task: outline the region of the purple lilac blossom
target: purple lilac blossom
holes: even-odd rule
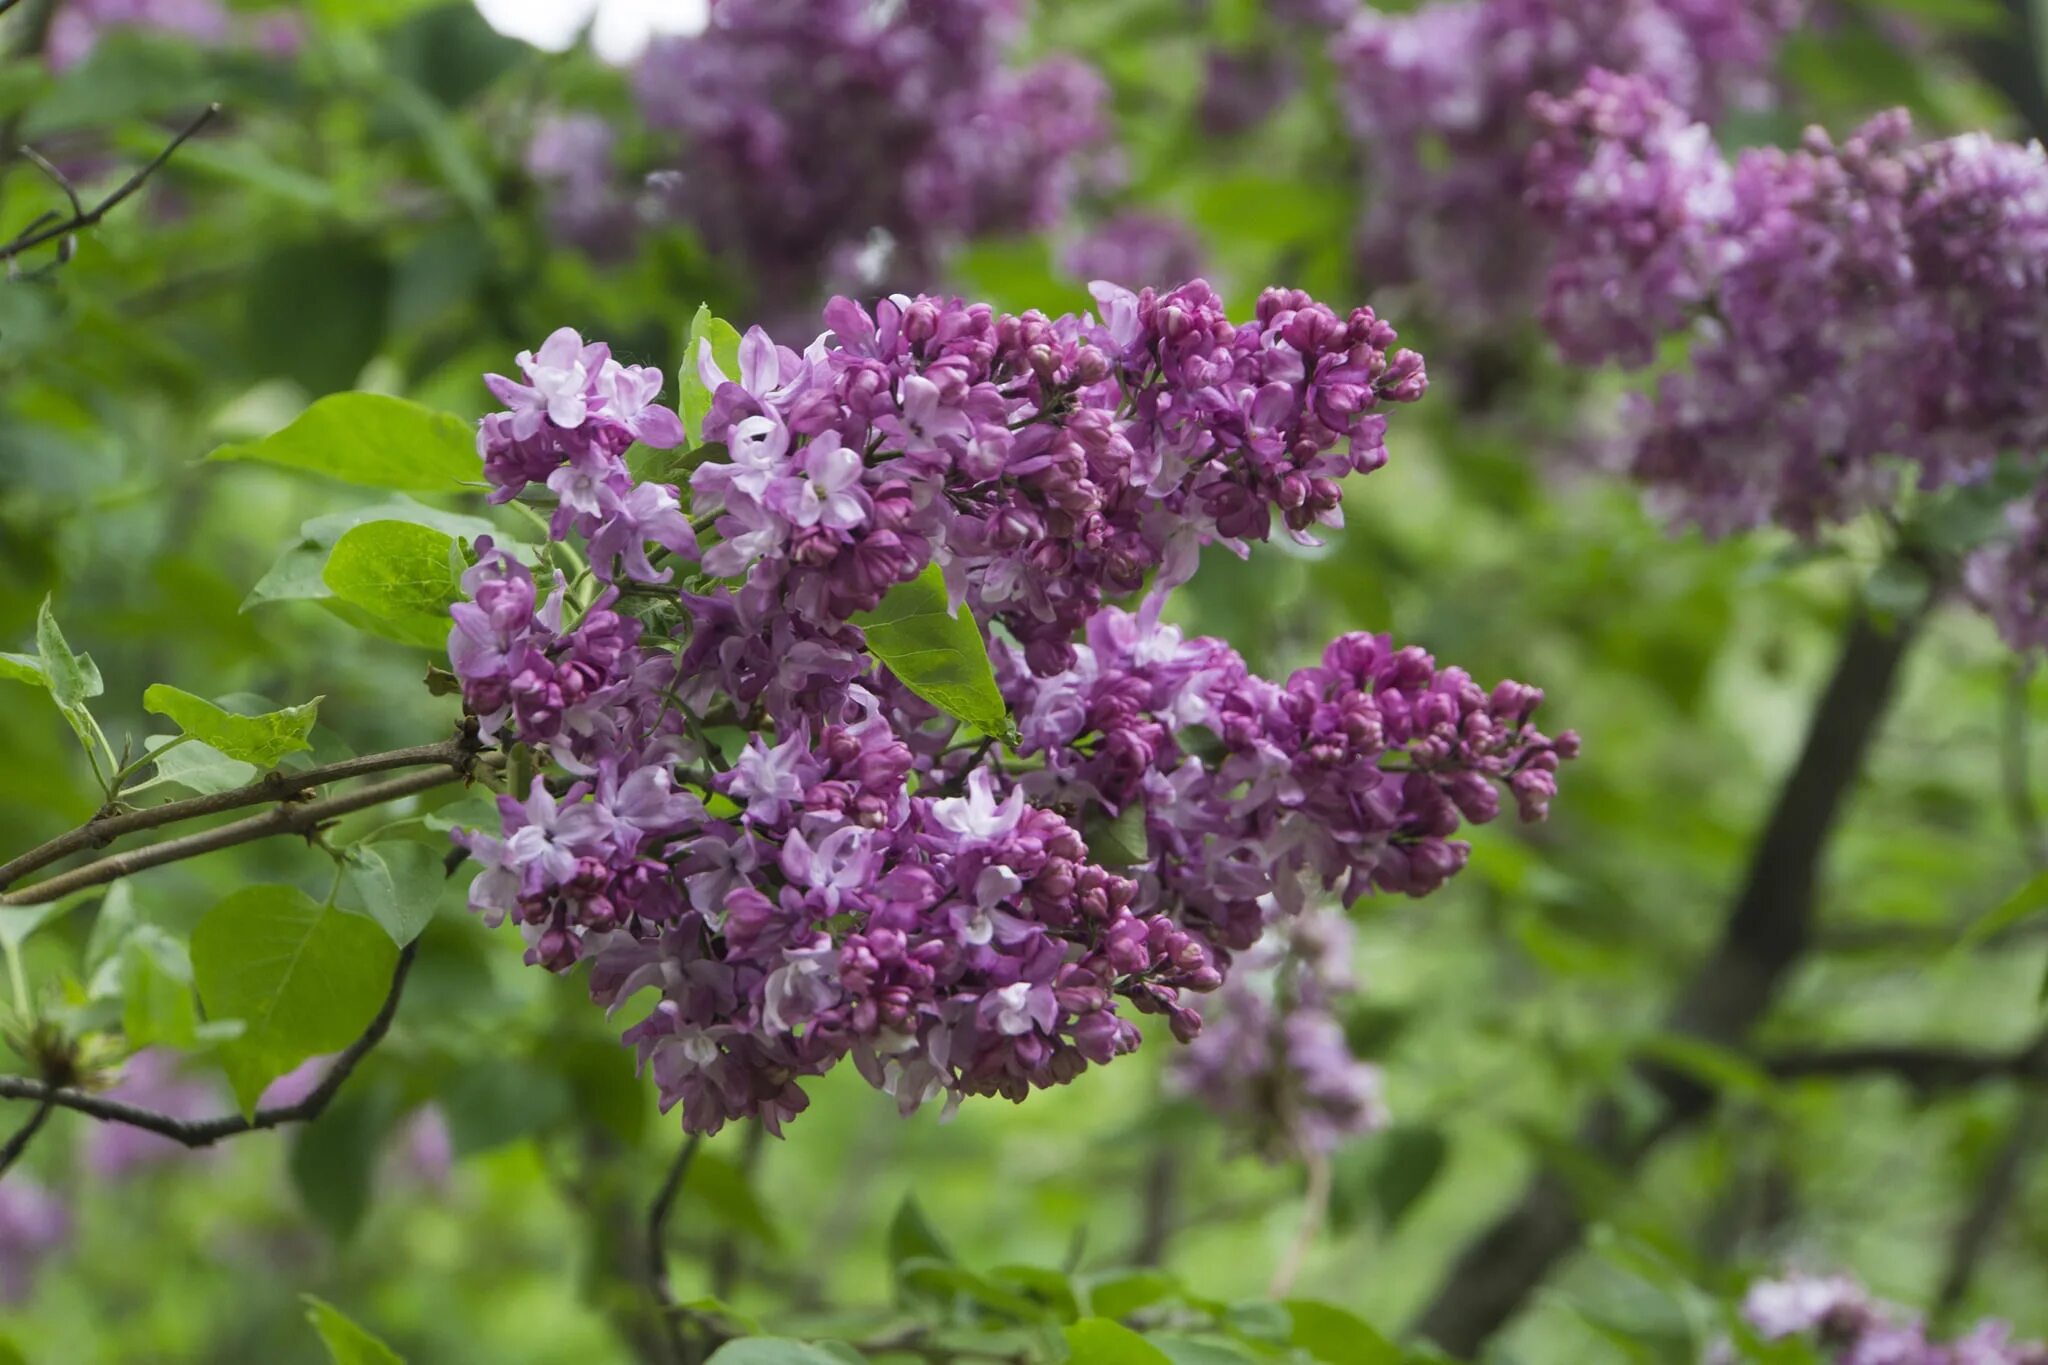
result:
[[[669,197],[714,249],[744,258],[771,310],[814,309],[830,272],[882,233],[892,245],[889,275],[925,279],[956,242],[979,233],[1032,231],[1054,223],[1107,140],[1106,88],[1091,67],[1057,56],[1021,69],[1005,65],[1020,22],[1018,0],[913,0],[887,7],[861,0],[715,0],[705,32],[654,43],[635,72],[639,101],[650,124],[676,134],[682,146]]]
[[[2033,456],[2048,440],[2048,153],[1981,134],[1918,143],[1904,111],[1880,115],[1842,143],[1812,129],[1797,150],[1751,149],[1728,161],[1646,81],[1601,74],[1570,99],[1537,102],[1546,135],[1533,154],[1534,201],[1561,239],[1547,315],[1574,359],[1646,365],[1660,334],[1687,338],[1690,352],[1629,415],[1633,471],[1675,514],[1719,534],[1774,522],[1805,535],[1897,499],[1902,467],[1922,491],[1981,483],[2008,451]],[[2038,534],[2029,504],[2016,511],[2012,548],[1977,569],[1976,583],[2014,598],[1990,605],[2016,645],[2035,639]]]
[[[217,1084],[186,1073],[176,1052],[151,1047],[126,1059],[119,1082],[106,1091],[108,1098],[181,1120],[199,1120],[224,1112],[225,1100]],[[100,1179],[119,1179],[147,1166],[192,1155],[192,1150],[170,1138],[120,1123],[96,1123],[87,1130],[80,1149],[87,1170]]]
[[[1202,1004],[1203,1031],[1172,1060],[1169,1087],[1200,1100],[1253,1151],[1273,1162],[1329,1154],[1348,1139],[1385,1126],[1380,1070],[1353,1056],[1336,1009],[1358,989],[1352,971],[1352,928],[1341,913],[1322,908],[1279,922],[1255,950],[1239,959],[1223,986]]]
[[[1952,1342],[1932,1341],[1924,1323],[1910,1314],[1873,1298],[1862,1286],[1843,1276],[1822,1277],[1797,1274],[1751,1285],[1741,1308],[1743,1319],[1768,1343],[1799,1337],[1818,1348],[1830,1365],[2048,1365],[2048,1345],[2015,1341],[2007,1324],[1987,1320]]]
[[[1464,862],[1459,824],[1493,818],[1502,786],[1539,819],[1576,739],[1548,740],[1528,722],[1541,693],[1512,683],[1484,692],[1461,673],[1373,636],[1348,636],[1283,686],[1254,679],[1228,648],[1159,625],[1158,605],[1212,541],[1243,551],[1281,524],[1298,537],[1339,521],[1340,479],[1384,463],[1385,408],[1421,397],[1424,366],[1368,308],[1341,315],[1292,290],[1269,290],[1240,325],[1200,281],[1163,293],[1095,285],[1102,317],[1007,315],[956,300],[894,296],[870,311],[841,298],[824,310],[828,330],[800,354],[751,329],[730,375],[704,351],[691,359],[712,396],[688,499],[701,544],[668,485],[633,482],[618,456],[630,439],[672,449],[685,434],[642,377],[566,330],[519,360],[525,380],[488,379],[510,411],[485,418],[478,441],[496,497],[554,498],[553,536],[585,538],[595,574],[550,584],[485,539],[455,609],[449,652],[468,707],[491,734],[530,746],[557,770],[500,799],[498,827],[457,836],[480,866],[470,904],[493,922],[517,922],[532,962],[560,971],[588,959],[593,997],[613,1011],[638,998],[626,1038],[693,1132],[756,1115],[773,1131],[807,1103],[798,1082],[846,1059],[908,1112],[928,1100],[994,1094],[1017,1100],[1135,1048],[1140,1036],[1121,1006],[1166,1016],[1183,1041],[1200,1027],[1190,996],[1214,989],[1270,911],[1292,916],[1316,893],[1428,892]],[[997,680],[1023,730],[1014,753],[975,742],[868,657],[856,617],[932,566],[996,641]],[[1144,804],[1136,865],[1109,867],[1090,854],[1089,829]],[[1136,615],[1104,602],[1150,589]],[[715,748],[710,726],[747,736]]]
[[[71,1233],[71,1216],[64,1203],[27,1173],[16,1169],[0,1185],[0,1304],[21,1304],[33,1291],[35,1279],[43,1263],[67,1243]]]
[[[1779,39],[1798,23],[1806,0],[1433,0],[1408,13],[1363,10],[1333,46],[1353,133],[1369,154],[1371,207],[1360,238],[1364,260],[1374,277],[1417,282],[1450,322],[1469,329],[1491,327],[1533,305],[1544,259],[1525,208],[1527,153],[1538,129],[1528,113],[1532,95],[1568,95],[1596,68],[1635,74],[1694,117],[1712,118],[1729,105],[1756,101]]]

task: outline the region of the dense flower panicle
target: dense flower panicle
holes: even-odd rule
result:
[[[894,248],[892,275],[923,277],[963,237],[994,229],[1010,232],[1047,226],[1057,218],[1107,132],[1105,87],[1091,68],[1060,57],[1021,70],[1005,67],[1021,16],[1017,0],[918,0],[882,7],[865,0],[713,0],[709,27],[701,34],[657,42],[641,61],[634,81],[645,116],[655,127],[674,131],[683,145],[672,198],[712,246],[747,260],[765,297],[777,308],[809,309],[835,266],[882,233]]]
[[[1327,1154],[1349,1139],[1382,1127],[1387,1122],[1380,1071],[1353,1055],[1337,1010],[1358,988],[1352,972],[1352,937],[1349,922],[1339,913],[1320,909],[1280,923],[1258,948],[1238,961],[1225,984],[1202,1004],[1202,1032],[1172,1062],[1168,1081],[1176,1091],[1199,1099],[1254,1152],[1275,1161]]]
[[[1533,95],[1568,96],[1596,68],[1630,73],[1697,118],[1756,98],[1779,39],[1799,22],[1805,0],[1433,0],[1412,11],[1394,14],[1366,8],[1334,43],[1352,129],[1371,155],[1372,208],[1361,237],[1366,260],[1376,276],[1417,281],[1456,323],[1485,326],[1534,302],[1544,253],[1531,247],[1526,160],[1535,131],[1528,109]]]
[[[1943,1343],[1931,1339],[1925,1324],[1908,1313],[1874,1299],[1864,1288],[1846,1277],[1795,1275],[1752,1285],[1742,1305],[1743,1318],[1766,1342],[1797,1338],[1809,1340],[1834,1365],[2048,1365],[2048,1345],[2015,1341],[2007,1324],[1987,1319],[1962,1337]]]
[[[828,330],[800,353],[751,329],[729,375],[706,349],[691,360],[712,396],[689,494],[702,556],[665,485],[637,484],[617,465],[625,428],[657,448],[682,437],[651,391],[573,333],[559,333],[492,388],[512,411],[485,419],[481,441],[497,497],[555,498],[554,537],[587,539],[593,573],[547,585],[505,548],[479,540],[449,641],[466,704],[489,732],[533,747],[559,770],[499,799],[498,827],[457,836],[479,865],[471,905],[522,928],[531,961],[559,971],[588,959],[593,995],[610,1009],[655,999],[625,1036],[694,1132],[753,1115],[775,1128],[805,1105],[798,1081],[847,1059],[907,1111],[938,1097],[1029,1094],[1131,1050],[1140,1036],[1122,1007],[1162,1015],[1184,1040],[1200,1027],[1191,997],[1215,989],[1268,915],[1292,916],[1316,893],[1427,892],[1464,861],[1459,822],[1491,819],[1502,786],[1538,817],[1574,738],[1551,742],[1528,723],[1539,693],[1508,683],[1488,695],[1420,652],[1354,636],[1283,686],[1256,679],[1227,647],[1159,625],[1158,607],[1205,542],[1264,540],[1276,518],[1298,534],[1335,520],[1339,478],[1384,462],[1384,408],[1422,395],[1423,365],[1369,309],[1341,315],[1293,291],[1269,290],[1244,325],[1199,281],[1164,293],[1096,285],[1103,317],[1011,316],[955,300],[894,296],[870,312],[842,298],[825,309]],[[1023,730],[1012,752],[963,732],[869,657],[857,616],[933,566],[979,621],[997,626],[997,681]],[[1112,867],[1089,832],[1143,805]],[[1151,584],[1135,616],[1104,604]]]
[[[44,1261],[68,1244],[73,1226],[70,1212],[60,1199],[24,1171],[12,1171],[0,1188],[0,1304],[18,1304],[32,1293],[36,1276]]]
[[[1813,130],[1798,150],[1752,149],[1717,167],[1703,133],[1641,79],[1602,76],[1575,98],[1545,105],[1546,137],[1532,160],[1541,181],[1532,198],[1561,236],[1549,313],[1576,359],[1649,360],[1652,330],[1692,327],[1689,361],[1632,414],[1633,469],[1683,516],[1719,533],[1773,522],[1807,533],[1895,497],[1902,462],[1924,490],[1983,480],[2004,451],[2037,452],[2048,439],[2048,161],[2038,144],[2020,146],[1977,134],[1920,145],[1903,111],[1879,116],[1840,144]]]

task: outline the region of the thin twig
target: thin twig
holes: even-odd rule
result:
[[[417,954],[417,944],[409,944],[400,952],[385,1001],[362,1035],[337,1057],[317,1087],[295,1104],[257,1110],[252,1116],[229,1115],[203,1120],[185,1120],[76,1089],[54,1087],[22,1077],[0,1077],[0,1099],[24,1099],[70,1109],[103,1121],[118,1123],[156,1133],[190,1148],[203,1148],[234,1135],[318,1119],[363,1058],[384,1039],[394,1019],[408,974]]]
[[[454,769],[431,769],[346,793],[314,800],[282,803],[269,812],[205,831],[103,858],[7,895],[0,895],[0,907],[49,903],[79,889],[108,883],[152,868],[269,837],[287,834],[310,835],[328,821],[464,779],[468,774]]]
[[[28,1121],[8,1139],[4,1147],[0,1147],[0,1178],[4,1178],[5,1174],[20,1157],[56,1107],[55,1099],[46,1095],[41,1100]]]
[[[711,1296],[721,1301],[729,1300],[744,1270],[744,1256],[736,1235],[729,1232],[714,1246],[710,1258]],[[758,1119],[748,1120],[744,1128],[738,1162],[738,1174],[742,1183],[751,1186],[764,1147],[766,1131]]]
[[[684,1331],[684,1311],[674,1296],[667,1269],[666,1226],[684,1181],[702,1142],[702,1135],[693,1133],[686,1140],[671,1165],[657,1196],[649,1208],[647,1223],[647,1271],[650,1289],[662,1321],[664,1331],[676,1360],[684,1365],[694,1365],[695,1357]]]
[[[48,242],[96,225],[113,209],[132,195],[172,157],[186,141],[195,135],[220,112],[221,106],[217,103],[209,105],[183,128],[156,156],[90,209],[74,213],[70,218],[46,228],[26,232],[0,247],[0,260],[7,260]]]
[[[1305,1156],[1306,1180],[1303,1211],[1297,1231],[1274,1274],[1268,1297],[1277,1300],[1289,1298],[1310,1250],[1321,1232],[1327,1217],[1332,1190],[1332,1169],[1328,1154],[1313,1150]]]
[[[398,769],[439,765],[463,772],[473,765],[483,748],[471,733],[451,741],[361,756],[298,772],[274,771],[243,787],[131,811],[103,811],[84,824],[0,865],[0,890],[5,890],[23,877],[76,852],[103,847],[124,835],[256,805],[289,800],[319,786]]]

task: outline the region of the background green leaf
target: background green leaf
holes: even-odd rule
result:
[[[319,399],[285,427],[262,440],[222,446],[209,457],[218,461],[257,461],[324,475],[346,482],[401,491],[452,492],[481,486],[482,474],[472,429],[461,419],[407,400],[374,393],[335,393]]]

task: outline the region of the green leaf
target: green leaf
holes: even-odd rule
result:
[[[927,1220],[914,1195],[906,1195],[891,1220],[886,1239],[887,1256],[892,1268],[899,1271],[908,1261],[919,1260],[949,1262],[954,1259],[952,1253]]]
[[[210,1020],[243,1020],[244,1032],[221,1047],[221,1061],[244,1113],[252,1113],[266,1084],[312,1056],[346,1048],[362,1034],[386,999],[397,952],[384,932],[367,919],[317,904],[295,887],[255,886],[236,893],[209,911],[192,931],[191,956],[199,993]]]
[[[382,521],[364,524],[347,532],[337,541],[323,574],[323,581],[336,598],[360,611],[364,628],[398,642],[433,648],[444,646],[450,630],[449,607],[461,597],[460,580],[451,563],[452,538],[440,531],[406,522]]]
[[[1753,1061],[1729,1049],[1689,1036],[1667,1033],[1650,1037],[1641,1047],[1645,1055],[1700,1082],[1714,1091],[1766,1103],[1772,1102],[1779,1092],[1776,1081]]]
[[[473,429],[461,419],[400,398],[361,391],[324,396],[279,432],[258,441],[221,446],[208,457],[213,460],[262,462],[316,473],[355,484],[404,491],[454,492],[477,486],[482,478]]]
[[[1149,837],[1146,824],[1146,807],[1141,799],[1129,801],[1115,817],[1109,817],[1098,807],[1092,807],[1084,824],[1084,837],[1091,861],[1104,868],[1124,868],[1147,862],[1149,855]]]
[[[1220,1338],[1204,1338],[1172,1333],[1152,1333],[1146,1337],[1147,1342],[1162,1352],[1173,1365],[1239,1365],[1258,1359],[1245,1348]]]
[[[309,736],[316,722],[320,698],[299,706],[254,716],[243,716],[228,712],[212,702],[166,684],[152,684],[144,693],[144,709],[172,720],[182,731],[227,757],[263,768],[274,767],[284,756],[311,748]]]
[[[193,994],[193,975],[189,951],[184,943],[152,925],[139,925],[127,936],[120,949],[119,974],[122,996],[122,1031],[131,1046],[138,1049],[159,1044],[182,1050],[196,1046],[199,1021]]]
[[[708,413],[713,394],[700,375],[700,357],[707,344],[711,357],[728,379],[736,382],[740,379],[739,356],[741,336],[732,325],[713,315],[706,304],[697,310],[686,337],[679,375],[678,408],[690,445],[702,442],[702,425]]]
[[[1084,1319],[1064,1328],[1071,1365],[1173,1365],[1170,1357],[1139,1334],[1109,1319],[1097,1317]]]
[[[980,627],[969,612],[951,613],[941,569],[934,563],[916,579],[892,588],[874,611],[857,615],[853,621],[864,631],[868,651],[912,691],[937,708],[988,735],[1009,736],[1015,731],[995,681]]]
[[[719,1348],[707,1361],[707,1365],[839,1365],[842,1358],[823,1348],[792,1339],[753,1337],[732,1341]]]
[[[372,846],[358,843],[344,854],[343,883],[345,903],[366,913],[401,947],[417,938],[432,919],[449,886],[444,854],[423,844],[395,841]]]
[[[46,596],[38,611],[36,634],[40,667],[43,680],[59,706],[67,711],[82,707],[85,700],[103,694],[103,683],[99,671],[90,656],[73,654],[54,618],[51,599]]]
[[[404,1365],[404,1360],[374,1336],[351,1320],[332,1305],[310,1294],[300,1296],[308,1307],[307,1318],[326,1347],[333,1365]]]
[[[1328,1304],[1296,1299],[1284,1303],[1292,1321],[1291,1344],[1306,1351],[1324,1365],[1401,1365],[1403,1353],[1367,1323],[1347,1311]]]
[[[322,575],[336,541],[355,527],[377,521],[409,522],[472,540],[484,535],[495,535],[500,546],[517,549],[488,519],[433,508],[401,495],[382,502],[309,519],[299,528],[299,539],[287,546],[241,604],[241,612],[269,602],[292,600],[331,600],[333,596]]]
[[[1962,953],[1970,951],[2048,908],[2048,871],[2033,876],[1998,905],[1973,921],[1961,937],[1952,951]]]
[[[125,794],[129,795],[160,782],[180,786],[199,794],[213,794],[242,787],[254,780],[259,771],[254,765],[233,759],[198,741],[189,741],[165,748],[174,742],[171,736],[149,736],[144,742],[147,749],[158,751],[154,764],[157,776],[146,783],[128,787]]]
[[[1179,1296],[1183,1289],[1178,1279],[1165,1273],[1151,1270],[1139,1270],[1113,1275],[1093,1281],[1087,1286],[1087,1299],[1090,1310],[1096,1316],[1113,1319],[1121,1319],[1139,1310]]]
[[[0,652],[0,679],[19,681],[35,687],[47,689],[49,685],[39,659],[28,655]]]
[[[367,1085],[359,1078],[343,1089],[317,1123],[301,1126],[294,1138],[288,1164],[294,1186],[308,1214],[338,1242],[351,1238],[367,1215],[374,1195],[376,1170],[386,1139],[400,1116],[400,1100],[391,1084]]]

